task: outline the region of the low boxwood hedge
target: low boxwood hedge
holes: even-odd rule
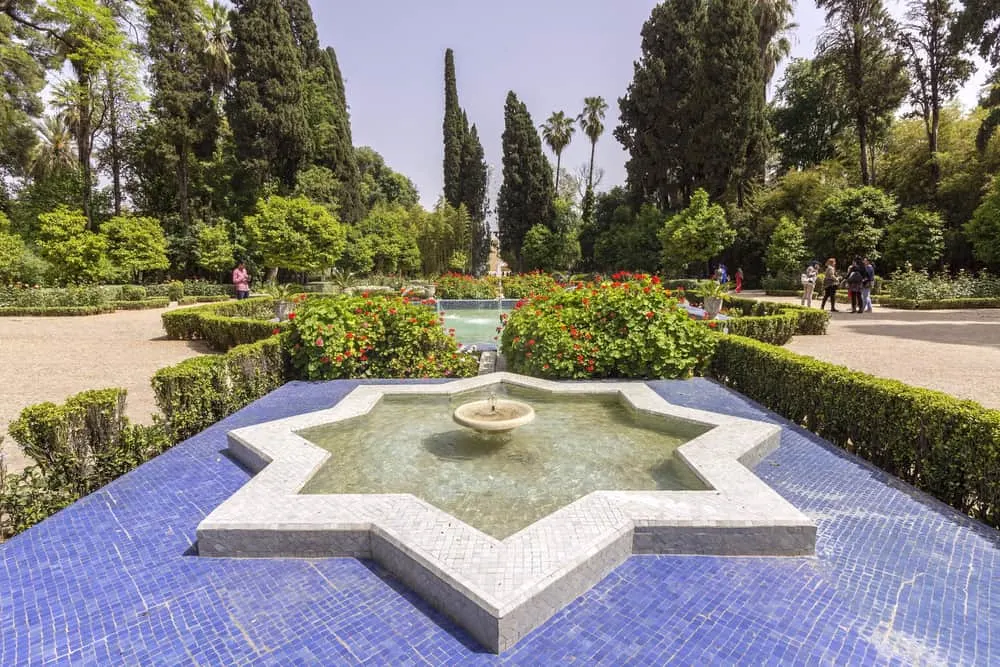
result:
[[[942,393],[864,374],[742,337],[720,336],[709,369],[709,375],[754,401],[927,492],[958,509],[993,526],[1000,526],[1000,411],[987,409],[972,401],[963,401]]]
[[[235,346],[254,342],[270,336],[278,325],[271,320],[273,316],[274,299],[270,297],[256,297],[243,300],[229,300],[225,302],[178,309],[162,314],[162,322],[168,338],[176,340],[205,340],[213,350],[223,352]]]
[[[164,415],[165,425],[174,440],[178,442],[194,435],[211,425],[279,387],[287,381],[288,362],[282,349],[281,336],[272,336],[263,340],[234,347],[224,354],[195,357],[159,371],[151,378],[157,404]]]
[[[190,305],[200,303],[215,303],[224,302],[229,300],[233,297],[226,295],[217,295],[213,296],[187,296],[181,297],[178,301],[178,305]]]
[[[113,303],[106,303],[101,305],[87,306],[65,306],[43,307],[0,307],[0,316],[37,316],[41,317],[70,316],[87,316],[113,312],[117,309]]]
[[[910,310],[972,309],[981,309],[1000,308],[1000,298],[968,298],[933,300],[917,300],[885,297],[880,300],[880,305],[891,308]]]
[[[154,297],[145,299],[138,301],[115,301],[111,303],[117,310],[137,310],[165,308],[169,306],[170,302],[169,298],[165,297]]]

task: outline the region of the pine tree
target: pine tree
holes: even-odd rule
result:
[[[192,171],[197,169],[197,159],[211,156],[219,120],[203,57],[205,50],[204,37],[199,29],[197,12],[192,0],[150,0],[147,9],[147,42],[152,89],[150,111],[157,120],[162,134],[176,158],[176,198],[182,229],[172,231],[182,233],[191,228],[190,208]]]
[[[447,49],[445,53],[445,111],[443,125],[444,147],[444,195],[447,202],[452,206],[456,207],[460,205],[462,148],[463,143],[462,124],[462,111],[459,104],[455,72],[454,55],[452,49]]]
[[[540,224],[552,229],[554,218],[553,200],[554,192],[552,169],[542,151],[541,140],[526,107],[511,90],[505,103],[505,129],[502,137],[503,151],[503,180],[498,197],[497,208],[501,252],[505,260],[518,271],[523,269],[521,249],[525,235],[532,226]]]
[[[278,0],[239,0],[233,18],[233,66],[234,82],[226,107],[235,142],[237,158],[243,167],[241,194],[246,202],[253,202],[266,182],[274,179],[285,192],[293,187],[297,171],[310,154],[312,138],[304,106],[304,74],[299,64],[299,57],[288,14]]]

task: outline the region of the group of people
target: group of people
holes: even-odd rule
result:
[[[726,284],[729,280],[729,276],[727,268],[724,264],[720,263],[716,268],[712,278],[721,284]],[[734,291],[738,293],[742,292],[744,275],[742,269],[743,268],[738,268],[734,275],[735,287]]]
[[[847,287],[850,297],[852,313],[872,312],[871,291],[875,281],[875,267],[868,258],[855,257],[845,276],[838,275],[836,258],[827,259],[822,275],[823,295],[820,308],[824,310],[829,299],[831,312],[839,312],[836,306],[836,291],[842,284]],[[818,261],[811,261],[801,276],[803,292],[801,301],[802,305],[811,307],[815,286],[820,277],[820,265]]]

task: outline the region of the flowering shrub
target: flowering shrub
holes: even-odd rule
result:
[[[926,270],[914,271],[909,267],[905,270],[898,271],[892,274],[890,286],[891,296],[895,299],[938,301],[952,299],[987,298],[1000,298],[1000,277],[994,276],[985,271],[976,276],[962,270],[954,277],[944,274],[930,275]]]
[[[435,293],[438,298],[447,299],[492,299],[497,297],[495,286],[491,281],[485,278],[479,279],[469,275],[454,273],[446,273],[439,277],[436,282],[437,289]]]
[[[508,298],[526,298],[534,294],[540,294],[551,291],[558,285],[551,275],[538,271],[530,273],[506,276],[502,280],[503,295]]]
[[[298,303],[296,311],[290,314],[291,330],[288,341],[291,363],[297,377],[310,380],[369,377],[388,378],[468,377],[477,374],[478,362],[475,357],[458,352],[458,343],[443,330],[437,313],[432,309],[400,297],[373,298],[363,296],[315,297]]]
[[[511,371],[549,378],[688,378],[707,363],[714,346],[712,327],[693,321],[668,289],[664,288],[657,277],[623,274],[614,275],[613,281],[579,284],[576,290],[554,290],[517,304],[502,333],[502,348]]]

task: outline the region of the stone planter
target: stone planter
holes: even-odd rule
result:
[[[723,299],[720,297],[708,297],[704,299],[703,308],[710,318],[714,319],[721,311],[723,303]]]
[[[274,305],[274,311],[276,319],[280,322],[288,320],[288,315],[292,310],[293,303],[287,301],[277,300]]]
[[[427,285],[425,289],[426,297],[429,298],[434,298],[436,291],[436,285],[432,283]]]

